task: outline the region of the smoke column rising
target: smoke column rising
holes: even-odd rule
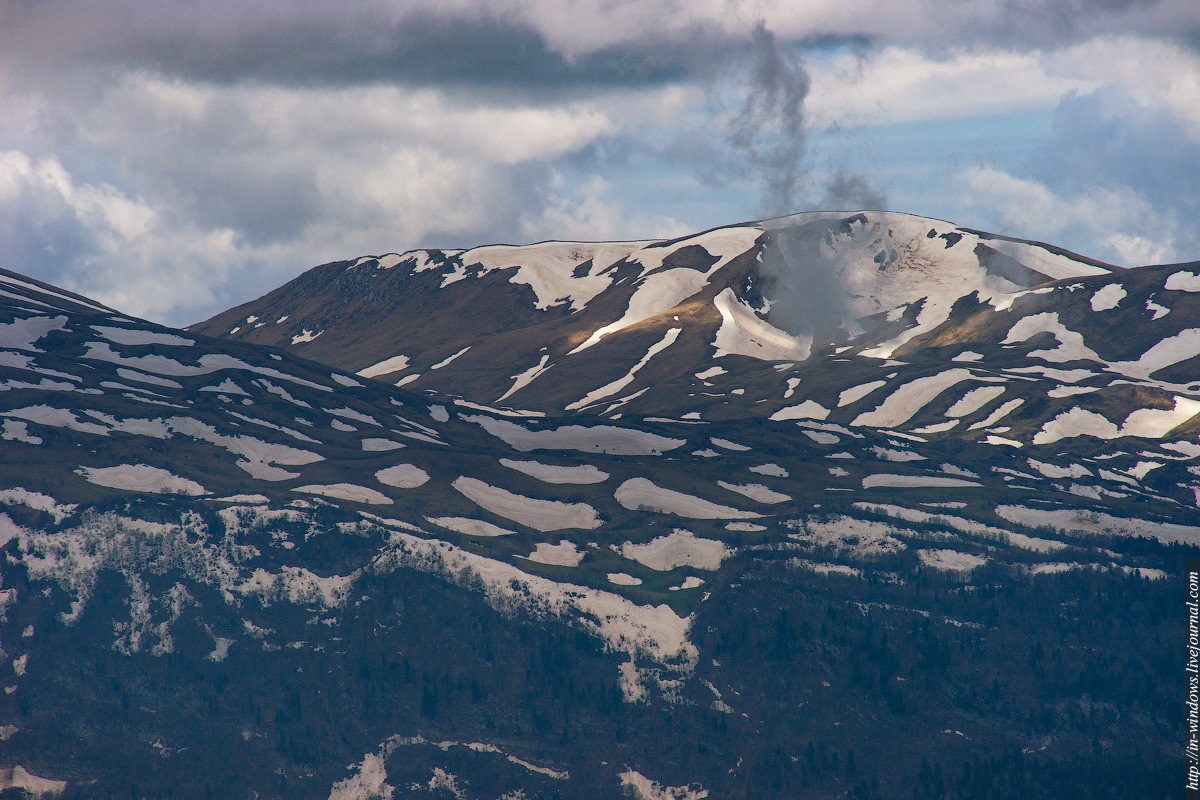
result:
[[[804,105],[810,86],[809,75],[798,55],[781,52],[774,36],[761,20],[755,27],[751,39],[752,65],[742,107],[730,124],[729,142],[744,171],[761,182],[764,190],[763,211],[771,217],[794,211],[799,191],[803,188],[803,164],[806,142],[806,125]]]
[[[867,177],[839,166],[820,176],[819,186],[813,186],[807,162],[808,135],[805,102],[811,86],[810,76],[798,52],[781,47],[774,36],[760,20],[751,35],[751,59],[743,85],[739,111],[728,124],[728,142],[736,170],[759,183],[763,191],[761,213],[772,218],[801,211],[801,204],[832,210],[885,209],[886,198]],[[812,335],[819,341],[837,337],[850,320],[848,289],[830,254],[823,251],[823,243],[848,223],[838,219],[782,220],[769,224],[760,269],[765,293],[774,301],[768,316],[772,323],[798,336]]]

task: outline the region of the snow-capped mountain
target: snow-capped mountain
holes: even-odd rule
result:
[[[298,354],[396,386],[450,393],[473,402],[555,414],[666,415],[684,419],[806,419],[934,437],[953,431],[955,438],[1017,447],[1079,435],[1111,439],[1131,430],[1156,438],[1187,426],[1200,408],[1200,381],[1190,381],[1200,349],[1196,264],[1117,270],[1044,245],[1003,238],[905,214],[807,214],[715,230],[665,243],[559,243],[453,251],[419,251],[320,266],[262,298],[193,327],[197,332],[294,349]],[[1114,325],[1131,333],[1113,337]]]
[[[700,414],[703,419],[770,415],[785,407],[784,396],[819,356],[863,354],[880,361],[947,322],[957,303],[967,300],[1004,307],[1019,293],[1054,280],[1109,275],[1112,269],[1045,246],[963,230],[943,222],[899,214],[805,214],[718,229],[670,241],[615,243],[550,242],[523,247],[495,246],[462,251],[421,250],[319,266],[268,295],[193,327],[199,333],[295,349],[300,355],[398,385],[459,394],[474,401],[551,412]]]
[[[1196,267],[1107,268],[1055,250],[900,214],[807,214],[657,243],[575,244],[410,253],[322,266],[262,299],[188,331],[161,328],[13,273],[0,273],[0,549],[0,671],[0,789],[83,797],[637,797],[642,798],[939,796],[1051,796],[1064,779],[1106,788],[1165,785],[1174,754],[1173,627],[1178,625],[1179,557],[1200,547],[1196,374]]]

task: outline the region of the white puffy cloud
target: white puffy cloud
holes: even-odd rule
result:
[[[571,101],[549,106],[457,104],[435,90],[382,86],[325,89],[254,85],[219,87],[136,73],[79,105],[69,129],[54,121],[77,167],[53,154],[12,150],[0,159],[0,244],[10,268],[60,283],[129,312],[178,323],[189,322],[272,287],[313,263],[430,244],[470,244],[510,235],[538,213],[553,181],[549,164],[617,131],[613,121],[594,105]],[[0,140],[19,140],[33,148],[38,137],[22,135],[0,120]],[[72,175],[99,163],[108,181],[93,181]]]
[[[1103,36],[1048,53],[1042,59],[1048,74],[1068,80],[1082,80],[1105,86],[1123,89],[1130,100],[1143,107],[1164,109],[1186,123],[1190,136],[1200,142],[1200,53],[1173,42],[1125,36]]]
[[[552,186],[553,190],[540,211],[526,215],[521,221],[521,231],[531,241],[551,239],[591,241],[602,240],[620,241],[647,238],[648,234],[656,238],[672,238],[692,232],[689,226],[672,217],[631,209],[611,195],[609,183],[598,175],[593,175],[575,188],[567,186],[561,174],[555,174]]]
[[[1018,236],[1072,247],[1082,243],[1092,244],[1083,254],[1125,267],[1169,262],[1178,257],[1173,246],[1179,221],[1173,214],[1159,210],[1129,187],[1108,188],[1091,186],[1073,194],[1060,194],[1038,180],[1018,177],[996,168],[978,166],[968,170],[964,177],[966,192],[963,202],[993,221],[994,228]]]
[[[135,314],[159,315],[178,305],[211,303],[215,298],[213,287],[221,285],[234,254],[231,231],[218,229],[205,231],[168,219],[144,201],[127,196],[112,186],[78,183],[55,157],[35,159],[19,151],[0,152],[0,236],[12,270],[40,275],[115,308]]]
[[[813,86],[808,106],[821,120],[875,125],[952,117],[999,114],[1017,110],[1054,108],[1062,96],[1072,91],[1089,91],[1099,87],[1100,81],[1072,75],[1050,75],[1039,53],[998,50],[959,50],[938,56],[914,48],[889,47],[863,58],[847,52],[812,64]]]

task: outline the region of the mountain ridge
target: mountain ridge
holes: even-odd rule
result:
[[[730,239],[685,237],[654,266],[614,261],[608,281],[624,294],[547,303],[513,271],[444,262],[419,272],[340,261],[308,279],[340,275],[366,299],[391,303],[372,275],[414,275],[424,286],[390,288],[412,308],[459,313],[432,303],[433,291],[477,289],[515,304],[513,320],[575,325],[546,345],[548,359],[576,359],[579,382],[565,385],[566,363],[512,393],[542,392],[543,409],[500,408],[491,399],[516,379],[463,384],[461,393],[368,378],[303,356],[325,334],[295,346],[274,312],[247,324],[288,344],[279,347],[154,325],[8,273],[0,273],[0,648],[0,790],[53,791],[65,797],[493,798],[916,797],[1055,797],[1068,785],[1127,794],[1175,785],[1180,562],[1200,549],[1200,449],[1190,351],[1200,275],[1166,266],[1058,280],[985,298],[962,293],[922,331],[923,294],[856,344],[820,342],[801,363],[716,350],[795,346],[768,338],[767,295],[755,306],[757,232],[740,226]],[[462,376],[475,321],[414,359],[424,374]],[[861,354],[916,330],[889,359]],[[628,385],[571,409],[640,364]],[[508,364],[541,360],[521,327],[526,344]],[[1128,338],[1100,337],[1113,318],[1123,331],[1144,318]],[[656,274],[660,283],[640,309],[632,298]],[[976,330],[969,344],[938,339]]]

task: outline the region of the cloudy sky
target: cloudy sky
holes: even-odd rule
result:
[[[351,0],[189,0],[0,0],[0,266],[74,289],[126,311],[171,324],[187,324],[259,295],[320,262],[419,247],[564,239],[659,238],[801,209],[889,208],[1059,245],[1121,266],[1200,259],[1200,4],[1192,0]]]

